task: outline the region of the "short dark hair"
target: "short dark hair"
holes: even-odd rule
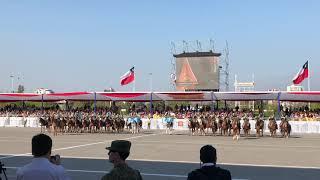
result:
[[[212,146],[210,145],[207,145],[203,146],[200,150],[200,160],[204,163],[216,163],[217,159],[216,153],[216,149]]]
[[[118,152],[119,155],[122,160],[126,160],[130,153],[128,152]]]
[[[34,136],[33,135],[32,142],[32,155],[34,155],[36,157],[44,156],[45,155],[50,151],[51,151],[52,147],[52,140],[48,135],[42,134],[38,134]]]

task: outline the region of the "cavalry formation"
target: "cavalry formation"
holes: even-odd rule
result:
[[[142,121],[140,115],[136,113],[132,113],[126,118],[121,115],[109,112],[100,112],[96,113],[88,112],[64,113],[57,111],[59,112],[47,112],[40,117],[41,131],[42,133],[45,129],[55,135],[67,133],[121,133],[127,130],[134,134],[139,133],[142,128]],[[242,130],[244,138],[250,136],[251,130],[255,130],[256,137],[263,137],[265,123],[261,115],[253,117],[250,113],[230,113],[223,112],[217,113],[206,112],[204,113],[191,113],[187,115],[188,121],[189,119],[188,127],[190,131],[190,135],[209,135],[232,136],[234,140],[239,140]],[[291,132],[291,126],[285,117],[282,118],[278,129],[278,124],[273,116],[270,116],[267,126],[270,132],[270,136],[275,137],[277,136],[277,130],[279,129],[282,137],[289,137]],[[167,112],[163,115],[162,122],[166,130],[166,134],[173,134],[174,113]],[[251,127],[249,119],[255,119],[255,127]],[[149,118],[148,126],[150,129],[150,119]]]
[[[109,113],[104,114],[82,113],[75,114],[65,115],[58,113],[48,113],[40,117],[39,120],[41,128],[41,132],[44,132],[46,129],[49,133],[53,133],[54,136],[58,135],[58,133],[62,134],[69,133],[105,133],[109,132],[118,133],[124,132],[125,127],[130,130],[134,134],[139,133],[142,126],[142,122],[140,117],[134,114],[125,121],[124,117],[117,114]]]
[[[260,114],[260,116],[253,117],[247,114],[241,115],[233,113],[212,114],[208,113],[209,114],[202,114],[189,117],[189,127],[191,135],[199,134],[200,135],[205,135],[210,134],[209,131],[214,135],[228,136],[232,135],[234,140],[240,138],[241,129],[243,130],[243,134],[246,138],[250,135],[251,129],[255,130],[256,137],[260,137],[263,136],[265,123],[263,118]],[[287,118],[282,117],[279,126],[282,137],[289,137],[291,132],[291,126]],[[278,125],[274,117],[270,116],[268,124],[268,128],[270,132],[270,136],[276,137],[276,133],[278,129]],[[252,128],[250,124],[249,119],[255,119],[255,127]]]

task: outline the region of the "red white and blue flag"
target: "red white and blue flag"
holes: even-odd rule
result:
[[[309,77],[308,62],[309,61],[307,61],[300,70],[294,78],[293,80],[293,84],[297,85],[299,84],[305,79]]]
[[[121,86],[126,85],[134,81],[135,79],[134,71],[134,67],[132,67],[129,71],[124,74],[120,79],[120,84],[123,85]]]

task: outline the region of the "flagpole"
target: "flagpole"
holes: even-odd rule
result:
[[[311,68],[310,70],[310,64],[308,59],[308,91],[310,91],[310,72]]]
[[[310,70],[311,72],[310,65],[310,58],[308,61],[308,89],[309,93],[311,89],[310,86]],[[309,101],[308,105],[309,109],[310,112],[311,108],[310,110],[311,106],[311,104]]]
[[[132,89],[133,87],[132,91],[135,92],[135,88],[136,80],[136,73],[134,71],[134,78],[133,85]]]
[[[135,92],[135,79],[133,82],[133,92]]]

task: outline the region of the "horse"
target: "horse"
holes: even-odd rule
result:
[[[197,119],[199,126],[200,134],[205,136],[206,135],[205,130],[207,127],[208,123],[207,119],[203,116],[201,116]]]
[[[125,123],[126,122],[122,119],[124,118],[118,117],[114,117],[112,123],[112,128],[114,131],[119,133],[123,131]],[[139,122],[138,125],[140,124]]]
[[[53,116],[52,116],[50,117],[49,118],[50,123],[51,121],[52,132],[53,130],[53,135],[56,136],[58,135],[59,122],[58,118],[57,118]]]
[[[86,129],[88,133],[89,129],[89,127],[90,123],[89,120],[83,119],[82,122],[82,127],[81,125],[82,129],[81,131],[85,132]]]
[[[241,127],[239,119],[236,117],[234,118],[233,118],[231,126],[233,135],[233,140],[236,140],[234,139],[238,140],[240,137],[240,127]]]
[[[105,123],[105,124],[107,132],[110,132],[108,131],[112,130],[113,126],[112,128],[113,124],[113,122],[112,118],[108,116],[107,118],[106,116]]]
[[[75,131],[77,132],[81,132],[81,131],[83,127],[83,125],[79,119],[78,118],[75,122]]]
[[[171,117],[165,117],[163,120],[164,123],[166,128],[166,134],[170,134],[171,136],[173,129],[173,120],[175,120]]]
[[[282,137],[284,137],[289,138],[291,131],[291,126],[287,120],[282,120],[282,122],[280,124],[280,131],[282,135]]]
[[[270,136],[272,137],[276,137],[276,132],[278,128],[277,124],[274,118],[272,117],[269,118],[268,128],[270,132]]]
[[[45,118],[40,117],[39,120],[40,125],[41,129],[41,133],[45,132],[46,128],[48,131],[50,127],[48,120],[43,119]],[[43,129],[44,126],[44,131]]]
[[[97,127],[100,132],[101,133],[104,127],[104,129],[105,133],[107,130],[106,125],[106,121],[102,119],[99,119],[97,123],[97,126],[99,127]]]
[[[222,127],[223,121],[222,117],[218,116],[217,120],[218,118],[218,130],[220,133],[221,136],[222,134]]]
[[[97,126],[96,122],[95,117],[91,117],[90,119],[89,128],[90,133],[95,132],[97,128]]]
[[[208,129],[211,129],[214,136],[215,134],[218,129],[218,125],[216,121],[215,122],[215,117],[211,115],[206,119],[208,120],[206,128],[207,129],[207,133],[208,133]]]
[[[251,127],[249,120],[246,116],[244,119],[244,124],[243,122],[242,128],[244,132],[245,137],[248,137],[250,133]]]
[[[256,136],[258,137],[263,136],[264,125],[264,121],[261,119],[257,119],[255,126],[256,132]]]
[[[230,131],[229,130],[231,126],[229,121],[227,117],[225,117],[222,123],[221,130],[221,136],[223,133],[224,137],[226,135],[230,135]]]
[[[135,122],[133,117],[129,117],[127,120],[127,126],[133,135],[134,134],[136,133],[137,125]]]
[[[58,121],[58,127],[61,133],[64,134],[62,133],[66,132],[67,122],[66,118],[62,118],[62,120]]]
[[[198,121],[195,119],[197,119],[196,116],[193,118],[189,118],[189,124],[188,125],[190,132],[191,135],[194,135],[197,130],[198,132],[199,125]]]

